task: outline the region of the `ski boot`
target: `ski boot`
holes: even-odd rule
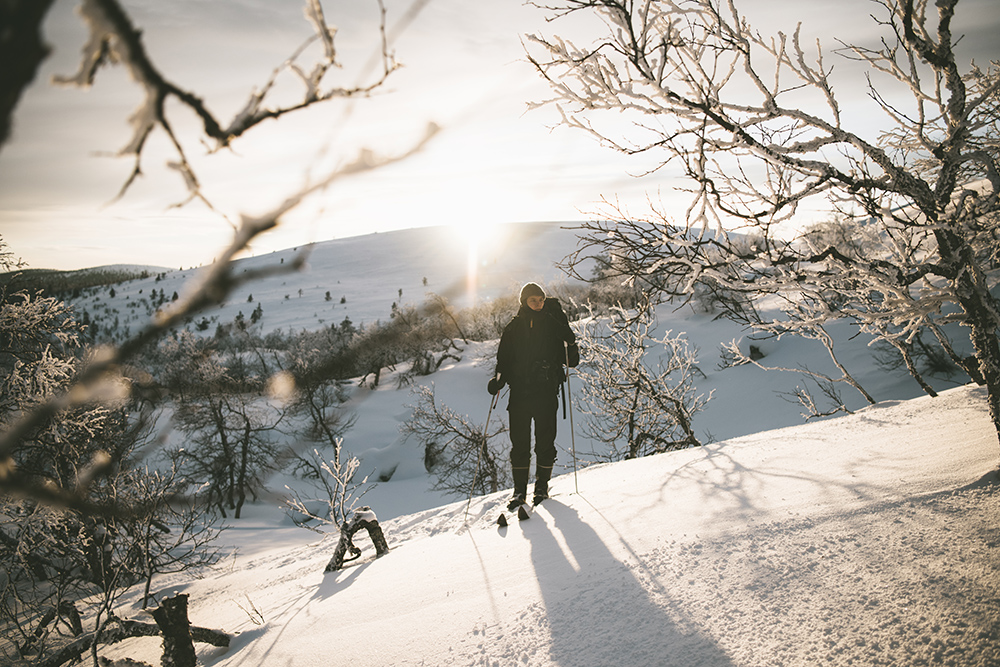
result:
[[[522,493],[514,493],[511,499],[507,505],[507,509],[510,511],[514,511],[526,503],[526,494]]]
[[[539,476],[536,480],[534,487],[534,492],[532,505],[536,506],[549,497],[548,488],[548,477]]]

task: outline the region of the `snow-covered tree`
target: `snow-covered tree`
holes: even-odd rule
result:
[[[203,525],[196,511],[169,504],[179,487],[158,475],[137,470],[135,450],[150,441],[151,415],[129,397],[129,382],[118,373],[109,373],[92,387],[77,389],[85,394],[80,401],[53,400],[65,395],[91,359],[80,346],[83,328],[67,305],[51,297],[20,292],[0,296],[0,426],[5,432],[24,421],[24,414],[36,415],[30,428],[22,428],[16,446],[4,451],[0,511],[0,562],[4,575],[0,596],[0,623],[21,655],[47,656],[62,643],[59,628],[68,626],[82,631],[83,623],[75,603],[83,597],[96,595],[102,611],[85,622],[106,625],[113,602],[128,587],[159,572],[173,571],[204,562],[212,553],[206,546],[216,534]]]
[[[214,543],[221,529],[214,519],[206,513],[206,504],[198,502],[197,495],[184,486],[176,468],[153,470],[144,467],[128,470],[119,483],[119,487],[131,506],[137,509],[127,524],[127,538],[121,539],[118,548],[121,553],[120,562],[131,571],[133,580],[144,582],[143,609],[152,599],[152,584],[154,576],[194,569],[216,563],[220,554]],[[185,494],[187,499],[177,502]]]
[[[608,460],[629,459],[670,450],[702,445],[694,429],[693,418],[712,397],[697,393],[696,381],[701,372],[698,368],[696,351],[682,335],[674,336],[669,330],[661,338],[654,335],[655,322],[648,309],[635,318],[622,309],[616,309],[610,319],[592,317],[580,328],[578,342],[586,357],[576,372],[582,385],[576,402],[584,416],[583,433],[588,437],[607,446],[607,450],[594,453],[600,458]]]
[[[342,407],[348,397],[345,386],[350,371],[352,355],[350,349],[354,332],[348,321],[347,326],[332,326],[317,332],[302,332],[289,347],[285,355],[284,366],[295,387],[295,396],[289,404],[290,409],[304,418],[303,441],[316,445],[294,455],[291,462],[292,470],[315,489],[319,496],[311,499],[294,490],[288,504],[297,513],[330,522],[339,527],[346,519],[358,500],[368,490],[367,479],[356,479],[360,461],[343,447],[343,436],[356,422],[356,417],[345,412]],[[326,503],[326,516],[318,516],[317,502]]]
[[[329,458],[318,448],[296,456],[292,464],[294,472],[313,488],[315,494],[308,494],[299,489],[286,488],[290,494],[286,501],[286,506],[293,514],[296,521],[314,519],[321,523],[340,526],[354,509],[357,503],[375,484],[369,484],[368,476],[358,477],[360,460],[343,448],[343,441],[339,439],[332,447],[333,458]]]
[[[44,415],[29,429],[25,429],[17,446],[0,452],[4,469],[3,482],[6,489],[47,494],[46,489],[64,490],[85,497],[87,488],[83,480],[91,479],[94,468],[106,467],[110,461],[108,453],[101,448],[97,438],[107,428],[115,426],[116,412],[120,408],[125,386],[120,376],[105,384],[107,404],[52,404],[50,400],[63,394],[73,381],[81,364],[78,358],[82,329],[70,307],[55,299],[25,292],[0,296],[0,429],[7,432],[27,413],[44,409]]]
[[[193,484],[205,484],[208,503],[219,510],[224,518],[230,509],[236,519],[241,518],[243,505],[250,499],[256,499],[270,474],[282,467],[288,454],[278,440],[278,428],[284,416],[282,412],[261,401],[253,394],[215,390],[188,397],[178,404],[176,418],[179,428],[188,435],[188,445],[172,452],[172,457],[185,477]]]
[[[21,268],[24,266],[24,262],[15,256],[4,239],[0,236],[0,270],[6,272]]]
[[[378,321],[362,330],[352,345],[354,362],[363,382],[371,376],[371,386],[378,387],[383,369],[394,370],[399,364],[408,364],[408,368],[399,377],[400,384],[409,383],[414,376],[424,376],[434,372],[448,359],[459,361],[463,350],[456,341],[457,337],[465,339],[466,335],[455,314],[444,299],[435,295],[421,308],[393,305],[389,320],[385,322]]]
[[[587,256],[610,256],[619,276],[662,298],[690,298],[699,289],[724,291],[754,301],[764,297],[786,303],[786,316],[764,320],[750,308],[743,312],[753,327],[776,334],[796,333],[837,317],[851,317],[863,330],[885,340],[911,341],[922,332],[938,334],[942,324],[956,321],[967,328],[976,358],[962,363],[970,376],[988,386],[991,414],[1000,432],[1000,308],[990,290],[996,283],[1000,189],[998,129],[1000,65],[960,64],[952,27],[958,0],[878,0],[871,16],[883,34],[877,47],[841,43],[837,53],[867,70],[860,81],[881,116],[843,105],[834,89],[831,64],[819,45],[808,47],[798,31],[767,37],[753,29],[732,3],[709,0],[565,0],[547,3],[557,15],[585,12],[600,16],[608,30],[592,44],[577,45],[567,35],[530,37],[529,56],[554,89],[565,123],[591,134],[620,151],[646,159],[649,170],[679,169],[687,180],[690,202],[683,210],[667,211],[656,205],[639,217],[609,204],[600,221],[586,224],[587,238],[570,262],[578,266]],[[845,240],[797,234],[801,204],[821,197],[853,225],[865,252]]]

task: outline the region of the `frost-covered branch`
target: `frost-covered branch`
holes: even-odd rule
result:
[[[56,83],[86,87],[92,85],[100,69],[111,63],[120,63],[127,67],[132,77],[144,90],[144,100],[130,118],[133,129],[132,138],[117,154],[134,156],[134,167],[118,194],[120,198],[142,173],[141,158],[147,139],[158,128],[166,134],[178,157],[170,166],[181,174],[188,190],[188,201],[198,199],[212,207],[202,194],[200,182],[171,123],[167,102],[174,99],[199,117],[205,138],[214,144],[214,150],[229,146],[233,141],[261,123],[328,100],[366,96],[381,86],[398,67],[386,38],[386,13],[380,0],[381,70],[364,83],[351,86],[328,85],[325,80],[331,70],[339,68],[334,40],[337,30],[327,23],[319,0],[305,0],[304,13],[314,32],[287,60],[277,67],[259,90],[254,90],[240,111],[228,122],[222,121],[209,107],[201,96],[173,82],[161,72],[143,43],[141,31],[134,26],[128,14],[118,0],[82,0],[79,10],[88,28],[89,37],[84,47],[79,69],[74,75],[54,77]],[[288,71],[299,81],[303,90],[299,101],[270,105],[270,94],[281,75]],[[321,46],[321,55],[310,67],[299,62],[309,46],[317,41]]]
[[[732,1],[668,0],[635,3],[616,0],[564,0],[547,4],[555,20],[575,12],[590,12],[603,19],[608,29],[593,42],[581,46],[564,36],[531,36],[526,49],[539,74],[550,83],[563,123],[589,133],[613,149],[642,157],[654,169],[672,169],[686,177],[690,202],[682,212],[651,205],[649,214],[637,216],[608,201],[582,229],[587,233],[582,245],[566,262],[572,269],[589,259],[606,257],[611,271],[647,292],[650,302],[718,294],[722,315],[772,334],[797,333],[823,339],[823,323],[849,317],[864,331],[895,346],[949,321],[965,324],[977,355],[969,374],[989,387],[991,413],[1000,435],[1000,306],[992,293],[1000,267],[1000,140],[1000,62],[963,71],[956,59],[952,26],[958,0],[877,0],[873,18],[884,34],[879,47],[861,47],[844,40],[836,53],[855,60],[880,77],[866,77],[872,104],[883,113],[882,126],[872,133],[836,95],[830,77],[832,67],[820,44],[807,49],[798,27],[791,35],[764,36],[750,26]],[[819,197],[831,208],[829,224],[807,227],[799,217],[801,203]],[[762,317],[758,308],[765,301],[782,312]],[[836,225],[851,232],[830,234]]]

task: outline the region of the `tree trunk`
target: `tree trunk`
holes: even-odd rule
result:
[[[925,381],[917,368],[909,351],[904,344],[895,339],[888,340],[897,350],[901,356],[908,371],[924,391],[927,394],[932,397],[937,397],[937,392]]]
[[[163,654],[161,663],[162,667],[196,667],[196,658],[187,611],[188,598],[187,594],[179,594],[172,598],[167,598],[162,601],[159,607],[152,611],[153,617],[163,636]]]
[[[241,512],[246,499],[247,479],[247,473],[249,462],[251,442],[251,426],[244,416],[245,426],[240,451],[240,465],[237,480],[237,502],[235,507],[234,518],[238,519],[241,518]]]
[[[626,456],[626,460],[638,458],[641,445],[641,434],[636,434],[636,421],[637,408],[641,391],[640,385],[636,384],[631,408],[628,419],[628,452]]]
[[[149,637],[161,634],[160,628],[156,625],[135,621],[112,618],[102,632],[99,642],[105,644],[113,644],[131,637]],[[96,635],[92,633],[80,637],[51,655],[36,662],[36,667],[57,667],[71,660],[79,660],[80,656],[91,647]],[[190,636],[193,640],[219,647],[229,647],[230,637],[220,631],[197,627],[190,627]],[[73,622],[74,628],[80,625],[78,616]]]
[[[970,336],[976,352],[976,357],[979,363],[979,371],[987,387],[989,411],[1000,440],[1000,347],[997,342],[995,331],[992,327],[984,326],[980,321],[975,321],[971,326]],[[991,322],[991,317],[986,321]]]
[[[355,511],[351,519],[343,524],[341,528],[341,536],[332,558],[323,572],[330,572],[342,569],[346,556],[349,551],[353,557],[345,560],[349,562],[360,556],[361,550],[353,544],[353,535],[363,528],[367,530],[376,550],[376,556],[380,557],[389,551],[386,540],[375,515],[367,505]]]
[[[987,389],[989,410],[1000,441],[1000,347],[997,336],[997,304],[990,292],[976,263],[963,257],[961,250],[967,255],[971,252],[954,240],[954,235],[941,231],[937,234],[940,256],[956,267],[955,290],[958,300],[966,315],[965,323],[970,329],[970,337],[978,364],[978,370]]]
[[[145,574],[145,579],[142,603],[141,607],[143,610],[147,609],[149,600],[151,599],[151,581],[153,577],[153,572],[151,568],[147,567]]]

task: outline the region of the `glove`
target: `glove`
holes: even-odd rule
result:
[[[494,396],[505,386],[506,382],[498,377],[494,377],[489,381],[488,386],[488,391],[491,396]]]
[[[575,343],[567,345],[567,364],[570,368],[574,368],[580,363],[580,353],[578,345]]]

